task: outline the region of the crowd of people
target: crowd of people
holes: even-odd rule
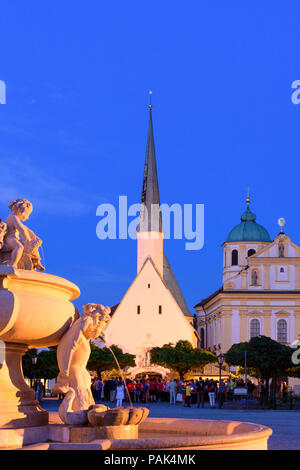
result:
[[[165,380],[158,378],[149,378],[133,380],[127,379],[125,385],[120,378],[116,377],[103,381],[98,377],[92,381],[92,391],[96,401],[105,401],[116,402],[117,406],[122,406],[123,400],[135,403],[162,402],[170,403],[172,405],[181,404],[189,408],[193,403],[198,407],[204,407],[207,402],[211,408],[216,408],[216,403],[219,407],[223,406],[224,401],[235,400],[241,399],[239,395],[235,393],[234,389],[246,389],[246,394],[249,399],[262,399],[266,392],[266,386],[261,380],[256,383],[248,379],[246,385],[243,379],[229,378],[220,381],[201,377],[197,380]]]

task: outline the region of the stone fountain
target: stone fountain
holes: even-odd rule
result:
[[[110,409],[104,405],[95,405],[91,392],[91,379],[86,367],[90,352],[90,339],[96,339],[102,334],[110,320],[110,309],[99,304],[85,304],[81,315],[71,302],[79,296],[80,292],[77,286],[63,278],[37,271],[44,271],[39,252],[42,241],[24,223],[32,211],[32,204],[27,199],[18,199],[8,204],[12,212],[0,226],[0,449],[116,449],[266,449],[268,438],[272,432],[269,428],[255,424],[220,421],[147,418],[149,412],[146,408],[133,406]],[[36,400],[34,391],[24,381],[21,364],[22,356],[28,349],[58,345],[57,354],[60,375],[52,392],[63,393],[65,397],[57,413],[46,413]]]
[[[5,222],[0,223],[0,448],[14,447],[21,442],[34,442],[42,436],[47,434],[48,413],[42,409],[36,400],[34,392],[24,381],[21,365],[21,358],[28,348],[57,345],[63,335],[80,315],[71,301],[81,295],[78,287],[72,283],[58,276],[37,272],[36,269],[43,270],[38,250],[42,242],[34,233],[22,223],[28,218],[32,210],[32,204],[27,199],[18,199],[11,202],[9,206],[12,212],[7,218]]]

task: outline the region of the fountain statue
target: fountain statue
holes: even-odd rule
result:
[[[94,303],[89,303],[83,306],[83,312],[82,317],[78,319],[62,337],[59,343],[57,354],[59,369],[59,374],[57,382],[51,392],[66,395],[59,409],[59,415],[63,422],[67,424],[86,424],[88,421],[87,412],[92,408],[95,403],[91,391],[91,378],[86,368],[87,363],[91,352],[90,343],[90,339],[97,339],[104,331],[111,319],[110,314],[110,308]]]
[[[37,270],[44,271],[45,269],[41,263],[41,259],[38,250],[42,243],[42,240],[34,234],[35,233],[22,223],[28,219],[33,209],[32,203],[26,199],[17,199],[9,203],[8,207],[12,212],[0,226],[0,264],[11,266],[14,268],[29,270]]]

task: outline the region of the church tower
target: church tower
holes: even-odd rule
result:
[[[162,221],[160,207],[160,202],[156,162],[152,116],[152,106],[150,103],[149,108],[149,120],[147,144],[143,181],[140,212],[139,223],[137,230],[137,273],[139,273],[147,258],[151,258],[159,273],[163,278],[163,238]]]
[[[232,229],[223,245],[223,283],[224,287],[231,288],[233,279],[242,273],[242,287],[245,288],[245,277],[247,274],[247,268],[249,264],[249,258],[266,246],[271,243],[271,239],[267,230],[261,225],[256,222],[256,216],[250,209],[250,199],[248,195],[246,202],[246,208],[241,217],[241,222]]]

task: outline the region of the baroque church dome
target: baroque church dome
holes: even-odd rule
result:
[[[261,225],[256,223],[256,215],[250,210],[249,205],[250,200],[247,198],[247,207],[245,211],[241,217],[241,223],[235,226],[230,232],[225,242],[253,241],[262,242],[271,242],[270,236],[267,230]]]

